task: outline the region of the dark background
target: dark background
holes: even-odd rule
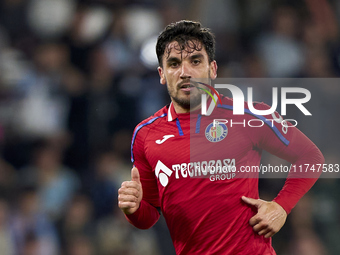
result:
[[[218,77],[251,78],[335,78],[339,76],[340,51],[339,34],[340,2],[327,0],[284,1],[258,0],[187,0],[165,1],[143,0],[1,0],[0,6],[0,254],[45,255],[63,254],[76,255],[136,255],[140,254],[169,255],[174,253],[163,219],[149,231],[138,230],[129,225],[117,206],[117,190],[121,182],[130,178],[130,143],[133,129],[138,122],[147,117],[169,102],[165,87],[159,84],[154,46],[156,37],[166,24],[182,19],[199,20],[216,34],[217,46]],[[283,228],[272,240],[278,255],[307,255],[340,254],[340,233],[339,178],[326,178],[319,181],[292,212]],[[312,92],[313,100],[308,107],[317,117],[306,120],[295,111],[297,119],[301,120],[301,129],[318,145],[325,155],[328,163],[339,163],[338,115],[339,111],[339,84],[335,82],[327,86],[317,86],[317,92]],[[261,198],[272,199],[282,186],[284,179],[261,179]],[[263,158],[277,166],[280,161],[267,155]]]

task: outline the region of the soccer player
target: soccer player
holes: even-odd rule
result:
[[[217,75],[217,64],[214,59],[215,49],[215,42],[213,34],[199,23],[190,21],[180,21],[168,25],[158,37],[156,49],[159,62],[158,70],[161,84],[166,85],[171,99],[171,103],[137,125],[133,134],[131,147],[134,166],[131,171],[131,181],[123,182],[119,191],[118,203],[129,222],[138,228],[147,229],[154,225],[160,217],[160,212],[164,215],[177,255],[240,254],[276,254],[271,245],[271,237],[281,229],[285,222],[287,216],[298,201],[312,186],[318,178],[299,178],[294,171],[290,172],[282,189],[273,201],[266,201],[259,199],[258,188],[258,178],[243,178],[241,171],[242,167],[259,165],[263,149],[290,162],[295,166],[302,166],[306,163],[311,164],[322,164],[324,159],[318,148],[303,134],[296,128],[282,126],[282,117],[276,113],[274,121],[267,123],[260,128],[245,127],[241,125],[232,126],[228,123],[213,124],[212,119],[217,118],[232,119],[237,123],[260,117],[253,114],[233,115],[231,98],[223,97],[210,116],[200,115],[202,87],[193,82],[193,78],[206,78],[215,79]],[[267,105],[261,103],[256,105],[257,110],[269,109]],[[263,118],[273,119],[272,115]]]

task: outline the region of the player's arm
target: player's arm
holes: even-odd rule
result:
[[[283,151],[284,156],[288,157],[288,161],[293,164],[292,165],[291,171],[290,171],[283,187],[277,196],[273,201],[277,202],[279,204],[285,209],[287,213],[290,213],[291,211],[304,194],[307,193],[317,180],[321,174],[321,171],[313,171],[308,168],[308,166],[313,166],[322,165],[325,161],[324,157],[321,152],[314,143],[305,136],[302,132],[295,128],[294,127],[293,138],[292,136],[290,147],[288,146],[284,152]]]
[[[143,194],[142,186],[140,180],[140,176],[137,168],[133,167],[131,171],[131,181],[125,181],[121,184],[121,188],[118,191],[118,205],[121,210],[122,210],[124,214],[129,215],[134,213],[139,209]]]
[[[314,184],[322,172],[310,171],[307,166],[320,164],[324,164],[324,158],[321,152],[315,144],[305,135],[295,127],[293,127],[290,123],[286,123],[291,127],[286,128],[280,123],[273,121],[274,128],[268,127],[257,129],[258,137],[257,146],[262,149],[291,163],[292,167],[289,173],[284,186],[281,190],[278,195],[273,201],[282,206],[285,211],[289,214],[299,200]],[[277,120],[283,118],[276,113]],[[299,171],[294,171],[294,169],[299,169]],[[265,117],[269,119],[271,117],[267,116]]]
[[[124,213],[128,221],[137,228],[144,229],[152,227],[158,220],[160,216],[158,188],[154,173],[153,173],[149,164],[145,156],[142,136],[146,134],[144,129],[137,137],[133,142],[132,147],[132,160],[135,166],[131,171],[131,181],[126,181],[122,183],[121,187],[118,191],[118,206]]]
[[[317,146],[300,131],[296,128],[291,126],[285,129],[283,125],[278,121],[282,118],[276,113],[276,121],[271,121],[273,128],[267,125],[262,128],[254,128],[250,130],[250,134],[256,146],[269,152],[293,164],[293,168],[300,165],[303,168],[298,172],[290,171],[285,183],[278,195],[274,200],[269,202],[258,199],[242,198],[245,203],[257,207],[258,213],[250,219],[249,223],[253,226],[254,231],[266,237],[270,237],[280,230],[286,220],[287,215],[302,197],[314,184],[321,173],[306,171],[305,166],[315,164],[324,164],[324,158]],[[267,119],[273,119],[273,116],[266,116]]]
[[[160,215],[158,209],[141,198],[143,198],[143,190],[138,169],[135,166],[131,171],[131,181],[126,181],[122,183],[121,187],[118,191],[118,205],[120,209],[124,212],[128,221],[136,227],[142,229],[147,229],[153,226],[158,220]]]

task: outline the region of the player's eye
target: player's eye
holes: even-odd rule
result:
[[[169,65],[171,67],[178,67],[179,65],[179,63],[177,62],[170,62]]]
[[[202,62],[198,59],[195,59],[191,62],[195,65],[197,65],[201,63]]]

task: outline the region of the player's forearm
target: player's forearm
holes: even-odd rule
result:
[[[313,186],[317,179],[313,178],[309,178],[303,179],[299,178],[295,178],[293,179],[287,179],[283,188],[278,195],[273,201],[274,201],[283,207],[285,211],[286,211],[288,215],[295,206],[300,199],[306,194],[309,189]]]
[[[274,200],[276,202],[282,206],[288,215],[297,203],[308,191],[314,184],[322,172],[323,171],[317,171],[317,169],[311,170],[311,166],[317,166],[324,163],[324,158],[322,154],[319,149],[314,145],[309,151],[304,154],[304,156],[297,160],[293,166],[284,185],[282,189]]]
[[[158,220],[160,216],[159,210],[147,202],[143,200],[142,200],[138,209],[135,213],[129,215],[125,215],[127,219],[131,224],[140,229],[147,229],[152,227]]]

